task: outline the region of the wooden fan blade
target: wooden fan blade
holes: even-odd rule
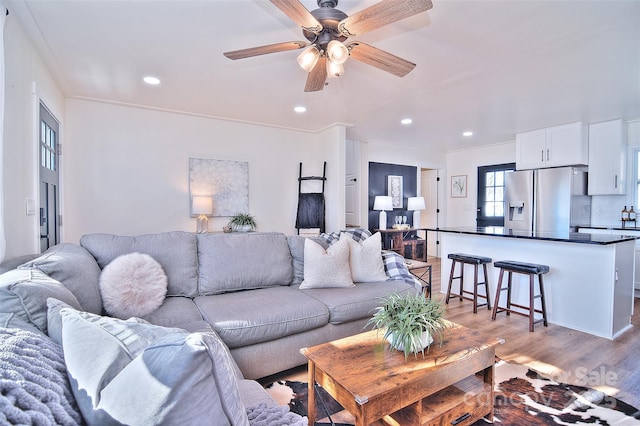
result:
[[[300,49],[305,47],[310,43],[296,41],[294,42],[286,42],[262,46],[232,51],[222,53],[228,58],[234,60],[246,58],[261,55],[284,51]]]
[[[306,82],[304,91],[306,92],[321,91],[324,87],[327,76],[326,61],[326,56],[321,56],[314,67],[308,75]]]
[[[304,29],[315,34],[319,34],[322,31],[323,27],[319,21],[309,12],[299,0],[269,0],[292,20]]]
[[[351,37],[371,31],[383,26],[428,10],[433,7],[431,0],[383,0],[350,16],[341,21],[338,25],[338,31],[346,37]]]
[[[370,45],[357,41],[346,45],[350,52],[350,57],[364,63],[375,67],[395,75],[399,77],[403,77],[415,68],[416,64],[413,63]]]

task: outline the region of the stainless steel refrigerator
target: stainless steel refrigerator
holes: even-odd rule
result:
[[[587,195],[587,173],[579,168],[567,167],[516,171],[505,174],[505,217],[504,226],[511,229],[538,232],[549,232],[565,234],[571,231],[575,231],[577,226],[589,226],[591,217],[591,197]]]

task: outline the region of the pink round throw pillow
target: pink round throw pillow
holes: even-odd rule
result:
[[[142,317],[150,314],[161,306],[167,293],[168,279],[160,264],[149,255],[135,252],[117,257],[104,268],[100,276],[99,285],[105,311],[112,316],[123,319],[134,317]]]

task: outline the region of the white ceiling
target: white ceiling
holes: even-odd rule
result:
[[[588,123],[618,118],[640,119],[640,0],[533,1],[521,0],[433,0],[433,9],[355,38],[416,63],[417,67],[402,79],[351,59],[345,63],[346,73],[319,92],[304,93],[306,74],[296,63],[297,50],[233,61],[223,57],[222,52],[286,41],[305,40],[297,26],[267,0],[2,0],[11,12],[9,19],[17,19],[34,41],[66,96],[105,100],[312,131],[316,131],[337,122],[348,124],[347,137],[363,141],[383,141],[402,145],[454,149],[514,140],[514,133],[581,120]],[[340,0],[338,7],[349,15],[373,4],[376,0]],[[157,75],[163,82],[154,88],[141,83],[144,75]],[[292,112],[295,105],[304,105],[309,110],[303,115]],[[317,8],[315,0],[301,1],[309,10]],[[404,116],[414,119],[411,127],[399,124]],[[473,130],[474,137],[463,138],[462,131]]]

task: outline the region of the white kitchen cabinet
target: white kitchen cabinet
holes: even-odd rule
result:
[[[624,128],[622,120],[616,120],[589,125],[589,170],[588,195],[617,195],[625,193],[626,143],[624,136]]]
[[[637,237],[635,244],[635,263],[634,286],[637,296],[635,297],[640,297],[640,230],[617,229],[605,228],[607,229],[597,228],[580,228],[579,231],[580,233],[603,234],[610,234],[627,235]]]
[[[578,122],[516,134],[516,169],[520,170],[553,167],[579,165],[587,165],[589,156],[587,132],[582,122]]]

